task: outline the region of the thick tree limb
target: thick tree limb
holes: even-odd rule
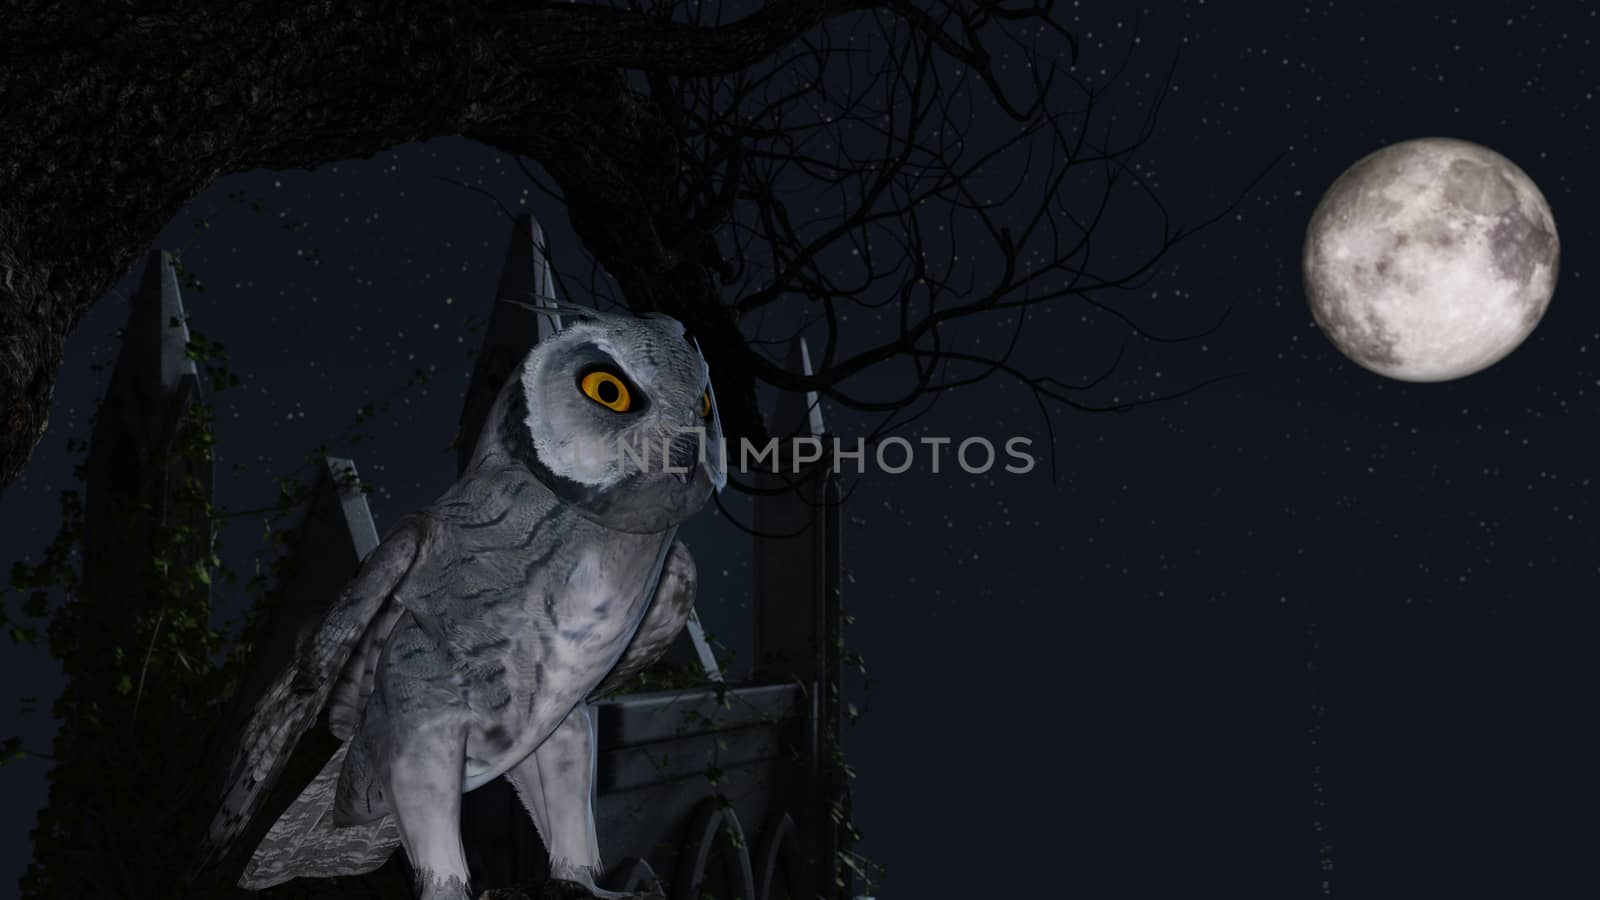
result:
[[[19,4],[5,17],[0,44],[0,231],[0,486],[16,480],[44,430],[66,336],[92,304],[127,270],[183,204],[224,174],[260,167],[303,167],[370,155],[392,145],[448,134],[479,134],[512,151],[543,161],[560,144],[553,168],[571,197],[602,199],[601,209],[572,211],[601,242],[595,253],[642,296],[639,305],[686,311],[692,291],[709,310],[716,303],[704,280],[690,271],[662,279],[684,265],[666,243],[609,241],[597,220],[620,204],[664,204],[678,174],[627,152],[662,147],[644,112],[620,122],[602,121],[595,109],[616,110],[632,102],[617,73],[624,66],[679,74],[737,70],[795,39],[828,17],[875,4],[774,0],[742,20],[718,27],[699,27],[606,7],[524,2],[306,2],[294,5],[247,1],[147,3],[99,9],[95,5]],[[570,139],[607,142],[592,162]],[[702,329],[716,331],[716,317],[701,311]]]

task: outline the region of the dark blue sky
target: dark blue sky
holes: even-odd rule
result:
[[[1595,252],[1596,11],[1582,4],[1212,3],[1147,7],[1121,108],[1132,116],[1180,50],[1176,87],[1144,158],[1170,207],[1198,219],[1280,153],[1286,155],[1242,208],[1178,250],[1160,276],[1121,307],[1177,332],[1232,308],[1221,332],[1179,348],[1133,343],[1117,389],[1177,388],[1219,373],[1245,373],[1195,395],[1121,415],[1064,414],[1055,420],[1060,476],[868,476],[848,505],[846,600],[873,679],[865,717],[850,735],[858,817],[870,854],[890,867],[884,897],[1009,895],[1419,898],[1571,895],[1592,890],[1597,743],[1592,719],[1600,577],[1594,481],[1600,477],[1600,315],[1587,287]],[[516,209],[525,196],[564,253],[573,246],[560,209],[538,197],[509,158],[453,138],[310,171],[232,175],[190,204],[161,237],[207,285],[186,297],[196,328],[225,343],[245,385],[221,396],[220,458],[251,469],[219,480],[219,500],[240,509],[268,499],[268,480],[420,367],[436,373],[430,387],[406,391],[356,464],[383,489],[371,499],[380,528],[436,495],[454,474],[449,444],[477,335],[463,318],[486,313],[510,226],[493,202],[444,180],[476,184]],[[1386,143],[1427,134],[1473,139],[1509,156],[1540,185],[1555,213],[1564,252],[1558,294],[1537,332],[1505,362],[1457,383],[1406,386],[1349,364],[1313,328],[1297,270],[1304,225],[1323,188],[1351,162]],[[37,553],[53,532],[56,493],[68,483],[67,438],[84,437],[125,310],[112,295],[83,322],[69,346],[50,430],[27,475],[0,503],[9,554]],[[706,581],[705,615],[734,643],[750,580],[745,539],[707,512],[692,534]],[[917,428],[953,435],[1044,435],[1025,391],[996,381],[950,396]],[[0,769],[0,897],[25,865],[32,811],[43,798],[44,763],[30,760]],[[1070,305],[1039,319],[1020,353],[1034,370],[1092,371],[1110,352]],[[1084,68],[1114,65],[1134,30],[1131,7],[1084,4]],[[36,652],[5,649],[0,714],[8,726],[16,695],[48,697],[57,676]],[[49,744],[47,715],[16,721],[32,747]],[[849,436],[869,423],[830,407],[829,425]],[[224,535],[235,551],[249,544],[248,526]]]

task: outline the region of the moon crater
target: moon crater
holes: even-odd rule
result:
[[[1316,323],[1345,355],[1366,368],[1392,378],[1423,382],[1460,378],[1493,364],[1517,347],[1538,324],[1554,291],[1560,249],[1554,221],[1545,199],[1525,173],[1495,151],[1465,141],[1429,138],[1402,142],[1377,151],[1354,164],[1331,185],[1311,217],[1301,262],[1308,302]]]

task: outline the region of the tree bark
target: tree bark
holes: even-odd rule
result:
[[[678,174],[672,136],[650,102],[625,84],[624,67],[691,75],[733,71],[755,63],[835,14],[878,5],[857,0],[772,0],[744,20],[705,29],[607,8],[508,0],[475,4],[464,0],[311,0],[291,5],[255,0],[149,0],[111,7],[24,0],[6,18],[0,44],[0,311],[0,488],[18,478],[47,425],[52,392],[67,336],[89,308],[141,255],[182,205],[225,174],[258,168],[296,168],[371,155],[393,145],[459,133],[538,160],[558,179],[578,233],[637,309],[658,309],[685,320],[711,359],[730,435],[762,433],[743,342],[732,314],[724,310],[702,240],[682,242],[683,213],[674,206]]]

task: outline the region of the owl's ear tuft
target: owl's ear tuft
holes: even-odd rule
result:
[[[602,318],[603,314],[593,309],[585,307],[564,305],[544,309],[540,312],[560,317],[564,323],[577,322],[593,323],[598,321]]]
[[[532,303],[502,297],[500,301],[523,307],[539,314],[566,321],[599,321],[605,314],[588,307],[545,300]]]

